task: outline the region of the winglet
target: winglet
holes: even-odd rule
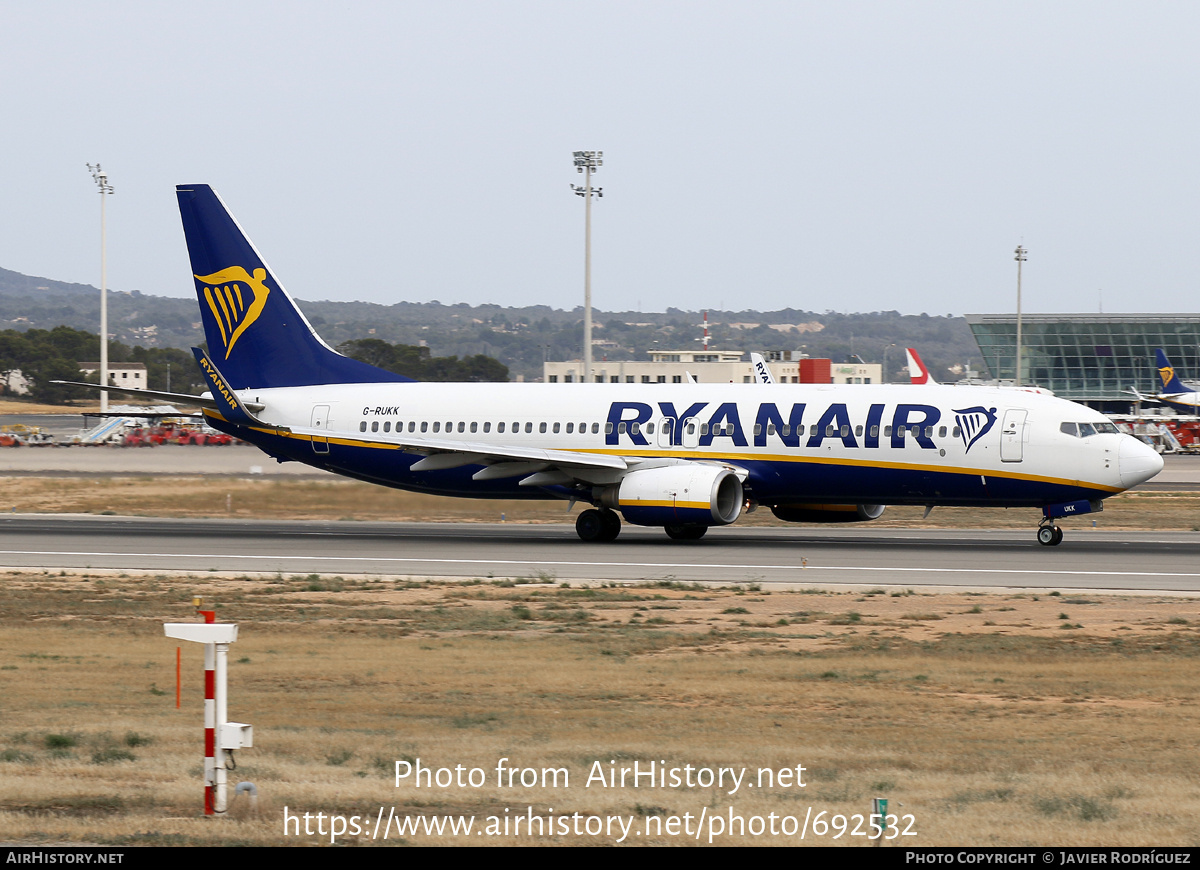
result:
[[[203,349],[192,347],[193,353],[209,387],[217,406],[217,412],[228,422],[240,425],[263,427],[267,426],[249,411],[208,356]]]
[[[1184,393],[1189,391],[1176,375],[1174,370],[1163,349],[1159,348],[1156,351],[1156,359],[1161,386],[1161,393],[1165,395],[1171,395]]]

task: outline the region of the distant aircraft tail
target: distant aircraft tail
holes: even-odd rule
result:
[[[1156,359],[1162,394],[1171,395],[1189,392],[1188,388],[1179,380],[1163,349],[1159,348],[1156,351]]]
[[[333,350],[317,334],[209,185],[178,185],[177,195],[209,353],[231,389],[300,386],[334,383],[393,382],[412,380],[349,358]]]
[[[908,367],[912,384],[937,384],[936,380],[934,380],[916,350],[912,348],[906,348]]]
[[[752,365],[754,369],[757,382],[767,384],[775,384],[776,381],[763,356],[756,352],[752,352],[751,357]]]

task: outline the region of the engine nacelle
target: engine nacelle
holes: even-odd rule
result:
[[[832,523],[871,521],[878,518],[886,510],[884,505],[797,504],[773,505],[771,509],[776,518],[789,522]]]
[[[628,522],[647,526],[692,525],[708,526],[729,524],[735,521],[741,513],[744,497],[741,481],[735,473],[727,468],[696,463],[688,463],[645,469],[629,473],[615,486],[607,488],[601,496],[600,503],[620,511]]]

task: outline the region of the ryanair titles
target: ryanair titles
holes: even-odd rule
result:
[[[913,440],[923,449],[937,449],[933,436],[935,428],[942,420],[942,411],[935,406],[915,403],[896,404],[885,423],[885,404],[872,404],[867,408],[865,416],[855,421],[845,403],[832,403],[819,414],[807,414],[811,423],[806,423],[807,403],[796,403],[784,412],[775,403],[762,403],[757,406],[753,423],[747,431],[737,403],[721,403],[714,408],[703,402],[677,408],[674,403],[612,402],[608,413],[605,442],[609,447],[627,443],[638,446],[651,446],[645,430],[648,423],[659,423],[658,445],[708,447],[718,438],[730,439],[725,444],[742,447],[767,447],[769,437],[788,447],[820,447],[826,440],[839,441],[846,448],[879,448],[881,436],[894,448],[903,448],[906,438]],[[954,410],[954,436],[962,439],[967,451],[994,427],[996,420],[996,408],[975,407]]]
[[[213,393],[222,397],[231,411],[235,412],[239,411],[239,404],[232,391],[228,386],[219,372],[208,359],[206,355],[198,357],[198,361],[209,381]]]

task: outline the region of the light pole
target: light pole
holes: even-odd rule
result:
[[[1015,251],[1014,259],[1018,262],[1017,299],[1016,365],[1015,380],[1016,386],[1020,386],[1022,382],[1021,374],[1022,352],[1022,320],[1021,297],[1021,283],[1022,263],[1027,259],[1026,250],[1019,244]]]
[[[114,190],[100,164],[93,165],[89,163],[87,167],[98,186],[101,197],[101,296],[100,319],[100,383],[106,386],[108,382],[107,314],[106,287],[106,246],[105,197],[112,194]],[[101,414],[108,413],[108,391],[101,391]]]
[[[585,286],[584,319],[584,348],[582,382],[590,383],[592,379],[592,321],[590,276],[591,256],[591,203],[593,195],[602,198],[602,188],[592,188],[591,176],[602,164],[603,151],[574,151],[573,156],[577,172],[585,174],[585,186],[570,185],[575,194],[585,198]]]

